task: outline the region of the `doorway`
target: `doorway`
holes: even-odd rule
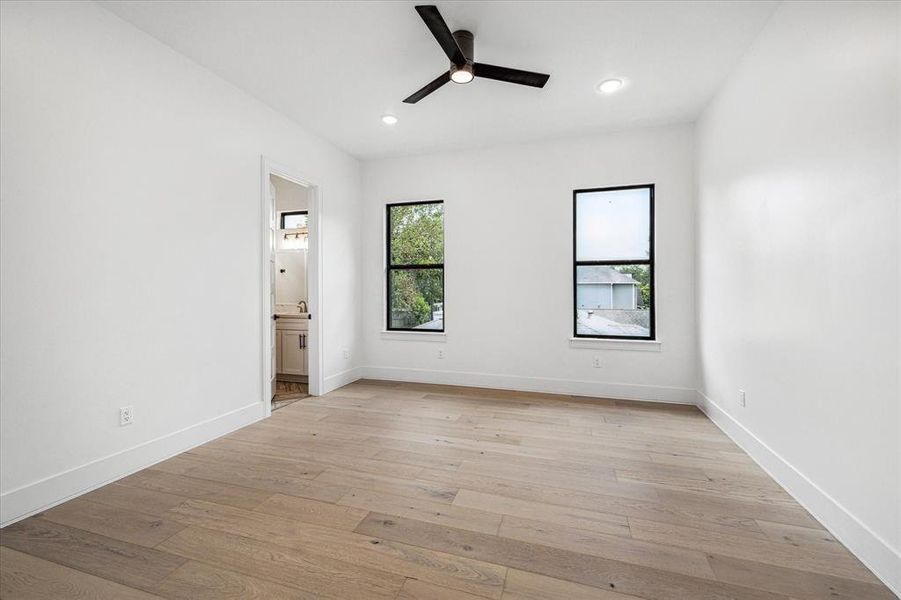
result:
[[[319,230],[320,198],[319,187],[296,172],[264,157],[262,171],[263,273],[262,398],[267,416],[273,411],[309,395],[319,395],[321,388],[321,361],[320,242]]]

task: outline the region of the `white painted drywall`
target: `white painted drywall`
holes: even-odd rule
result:
[[[899,153],[899,88],[898,3],[822,2],[781,4],[745,60],[705,112],[699,124],[699,199],[697,218],[698,321],[702,392],[714,410],[735,419],[739,434],[786,462],[784,483],[862,559],[899,590],[901,533],[899,410]],[[747,390],[747,408],[738,405],[738,389]]]
[[[284,231],[278,231],[276,238],[276,305],[284,305],[281,309],[294,311],[299,301],[304,300],[309,306],[307,275],[308,249],[290,245],[298,242],[293,236],[286,239]],[[308,188],[274,175],[269,175],[276,198],[276,209],[278,222],[280,227],[282,212],[310,210],[310,193]]]
[[[692,126],[686,125],[593,137],[365,162],[363,170],[365,213],[363,264],[365,372],[368,376],[612,396],[690,401],[694,400],[695,357],[692,219],[694,159]],[[656,183],[657,324],[662,345],[659,352],[571,348],[573,308],[572,255],[572,193],[574,189],[644,183]],[[444,199],[446,218],[446,285],[444,359],[437,358],[437,344],[396,334],[384,335],[384,212],[386,203],[422,199]],[[601,369],[591,367],[594,355],[602,358]]]
[[[215,435],[246,422],[246,417],[209,430],[208,424],[249,407],[261,406],[261,154],[294,168],[322,187],[324,362],[326,382],[340,380],[353,363],[342,356],[344,347],[359,355],[359,162],[95,4],[76,2],[3,2],[0,23],[2,89],[0,153],[0,295],[0,436],[2,521],[8,520],[182,448],[179,444],[157,447],[156,442],[192,429]],[[135,424],[118,427],[118,407],[134,406]]]

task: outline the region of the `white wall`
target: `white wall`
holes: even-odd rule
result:
[[[365,208],[363,266],[365,369],[367,376],[634,398],[694,401],[695,353],[692,257],[693,131],[689,125],[585,138],[365,162],[363,172]],[[643,183],[656,183],[658,338],[663,342],[659,352],[572,348],[572,193],[573,189]],[[384,334],[384,206],[388,202],[443,198],[446,216],[446,342],[441,344],[404,338],[404,334]],[[602,369],[592,368],[592,356],[602,357]],[[445,350],[446,359],[437,359],[437,348]]]
[[[261,154],[297,169],[322,187],[323,202],[325,371],[327,385],[340,383],[353,364],[342,357],[344,347],[359,355],[359,164],[353,159],[93,3],[3,2],[0,22],[2,93],[0,100],[0,323],[0,499],[3,523],[261,417]],[[118,407],[133,405],[136,423],[119,428]]]
[[[293,237],[285,239],[283,231],[278,231],[276,237],[276,310],[295,311],[300,300],[306,301],[309,307],[307,272],[308,268],[308,248],[299,249],[295,244],[299,241]],[[275,191],[278,228],[282,222],[280,213],[309,210],[311,193],[308,188],[275,175],[270,175],[270,179]]]
[[[783,3],[744,61],[704,114],[699,126],[698,277],[698,311],[702,401],[706,410],[897,592],[901,587],[901,521],[899,419],[899,246],[898,189],[899,95],[898,3]],[[738,406],[738,389],[747,391],[747,408]]]

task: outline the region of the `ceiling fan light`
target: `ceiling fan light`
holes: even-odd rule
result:
[[[390,114],[386,114],[381,117],[382,122],[387,125],[394,125],[398,122],[398,118],[394,115]]]
[[[608,94],[612,94],[619,90],[623,87],[624,83],[621,79],[607,79],[598,84],[597,89],[598,93]]]
[[[452,64],[450,77],[454,83],[463,84],[471,82],[474,77],[472,65],[468,64],[460,66]]]

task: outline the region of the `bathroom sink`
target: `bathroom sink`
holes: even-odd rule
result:
[[[305,319],[309,318],[309,312],[300,312],[298,304],[288,303],[277,303],[275,306],[275,314],[280,318],[284,318]]]

